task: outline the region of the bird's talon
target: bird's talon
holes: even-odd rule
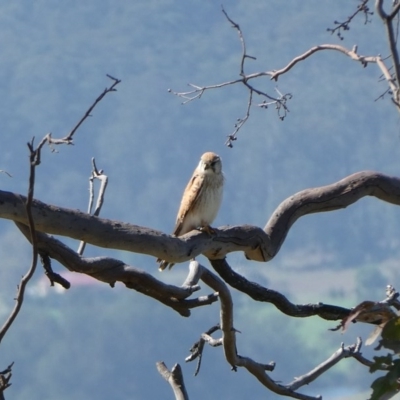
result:
[[[214,236],[216,234],[216,230],[210,226],[202,226],[204,227],[200,227],[200,231],[207,233],[210,236]]]

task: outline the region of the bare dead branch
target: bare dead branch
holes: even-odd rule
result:
[[[0,372],[0,400],[5,399],[4,395],[4,391],[9,387],[11,386],[10,380],[12,376],[12,369],[14,362],[12,362],[6,369]]]
[[[69,289],[71,286],[70,282],[68,281],[60,275],[54,272],[51,266],[51,261],[50,257],[46,254],[42,252],[43,253],[39,253],[41,261],[41,262],[45,271],[45,275],[48,277],[51,286],[54,286],[54,282],[59,284],[65,289]]]
[[[108,180],[107,174],[106,176],[103,170],[98,170],[94,158],[92,158],[92,171],[91,175],[89,179],[89,197],[88,214],[92,214],[92,210],[94,197],[94,179],[98,179],[100,182],[100,186],[95,209],[93,215],[97,216],[100,214],[101,208],[104,202],[105,192],[107,186]],[[81,241],[79,247],[77,251],[79,255],[83,254],[87,242]]]
[[[189,397],[185,387],[182,370],[179,364],[175,364],[170,372],[164,362],[157,362],[156,365],[158,371],[165,380],[169,383],[173,390],[176,400],[189,400]]]
[[[385,21],[388,17],[388,16],[384,10],[383,7],[383,0],[376,0],[375,6],[377,13],[380,17],[381,19]]]
[[[313,304],[295,304],[291,302],[283,295],[275,290],[266,288],[255,282],[248,281],[247,279],[233,270],[229,265],[226,260],[210,260],[213,267],[225,282],[236,289],[246,294],[255,301],[271,303],[284,314],[293,317],[303,318],[313,316],[318,316],[323,319],[328,320],[337,320],[342,319],[349,315],[351,309],[321,303]]]
[[[14,364],[14,362],[12,362],[6,369],[0,372],[0,374],[4,375],[12,372],[12,368]]]
[[[102,257],[86,258],[82,257],[63,243],[51,236],[37,231],[37,242],[39,251],[46,254],[57,261],[69,270],[73,272],[83,273],[92,277],[98,280],[109,284],[113,287],[116,282],[121,282],[128,288],[133,289],[140,293],[153,298],[170,307],[183,316],[190,317],[190,309],[211,304],[219,299],[217,294],[206,296],[202,296],[195,299],[186,299],[199,289],[196,281],[186,279],[184,283],[181,287],[166,284],[158,280],[146,272],[132,266],[127,265],[121,261],[110,257]],[[16,223],[17,226],[29,241],[28,231],[26,225],[20,223]]]
[[[390,369],[389,368],[389,366],[383,367],[384,366],[377,367],[375,362],[373,362],[369,360],[364,357],[359,353],[356,353],[351,356],[361,364],[369,368],[370,368],[373,366],[378,369],[382,370],[382,371]]]
[[[36,165],[39,165],[41,161],[41,150],[43,146],[47,143],[51,147],[52,151],[56,151],[53,145],[63,145],[61,144],[73,145],[73,136],[81,125],[87,118],[91,116],[91,113],[96,106],[108,93],[116,91],[115,87],[122,81],[107,74],[107,77],[113,80],[115,82],[109,87],[104,89],[104,91],[98,96],[78,122],[73,128],[68,135],[63,138],[53,138],[51,133],[46,134],[42,139],[36,149]]]
[[[220,323],[212,327],[211,327],[211,328],[201,335],[199,341],[193,344],[193,345],[190,350],[191,354],[187,357],[185,358],[185,362],[190,362],[195,360],[196,359],[198,360],[196,368],[193,376],[197,376],[200,370],[201,366],[202,357],[204,348],[204,345],[206,341],[206,337],[219,330],[220,330]],[[219,345],[222,345],[222,341],[221,341]],[[199,270],[199,268],[195,269]],[[191,265],[193,265],[192,262]]]
[[[38,160],[38,154],[40,154],[40,149],[33,149],[33,138],[31,143],[28,143],[28,147],[30,152],[30,165],[28,194],[25,200],[25,213],[28,225],[27,228],[27,234],[32,245],[32,259],[31,264],[26,274],[22,277],[17,289],[17,294],[14,307],[9,316],[3,325],[0,330],[0,344],[1,342],[18,315],[23,303],[26,286],[32,277],[36,269],[38,256],[36,232],[32,212],[32,205],[34,192],[35,178],[35,172]]]
[[[254,93],[266,99],[262,104],[261,108],[267,109],[269,105],[275,105],[279,118],[283,120],[288,112],[288,109],[286,104],[293,96],[289,93],[275,97],[270,95],[266,92],[257,88],[249,83],[249,79],[252,79],[256,77],[254,74],[250,75],[246,75],[244,70],[246,59],[250,59],[255,60],[256,58],[247,54],[246,45],[243,34],[239,25],[230,18],[223,7],[222,11],[227,20],[231,23],[232,27],[237,30],[242,49],[239,74],[242,78],[215,85],[201,86],[189,84],[193,89],[193,90],[186,92],[178,92],[168,89],[169,92],[184,99],[183,105],[196,99],[200,99],[204,92],[208,90],[221,88],[225,86],[233,85],[241,82],[249,91],[249,100],[247,107],[246,116],[243,118],[238,118],[233,133],[230,134],[225,144],[232,149],[233,145],[233,141],[237,139],[237,134],[242,127],[247,121],[250,116],[250,110]],[[272,75],[268,72],[266,73],[262,72],[257,74],[257,77]]]
[[[100,213],[104,201],[106,186],[107,188],[108,179],[107,175],[105,175],[103,170],[98,170],[94,158],[92,158],[92,163],[93,167],[91,181],[93,182],[94,179],[98,179],[101,183],[94,212],[93,211],[93,215],[98,216]],[[91,213],[92,209],[92,202],[89,206],[89,211],[87,212]]]
[[[350,23],[358,14],[363,13],[365,20],[364,24],[371,22],[369,18],[373,13],[369,10],[368,4],[369,0],[361,0],[360,4],[358,5],[356,9],[346,20],[342,22],[334,21],[335,28],[329,28],[326,30],[332,34],[336,33],[339,39],[343,41],[342,31],[348,31],[350,28]]]
[[[400,205],[400,179],[372,171],[362,171],[346,177],[339,181],[329,185],[301,191],[282,202],[273,213],[264,229],[248,225],[221,227],[215,231],[215,235],[211,236],[203,232],[193,231],[180,237],[171,236],[155,230],[127,223],[99,218],[79,211],[48,205],[37,200],[32,201],[32,213],[37,231],[64,236],[86,241],[96,246],[124,250],[149,255],[175,263],[184,262],[202,253],[210,259],[222,259],[230,252],[243,251],[248,259],[265,262],[275,257],[284,241],[291,227],[299,218],[312,213],[332,211],[345,208],[366,196],[372,196],[389,203]],[[0,190],[0,218],[8,219],[28,225],[28,222],[23,204],[25,196]]]
[[[400,82],[400,73],[399,56],[396,44],[396,37],[393,25],[393,18],[397,13],[399,9],[397,4],[389,15],[384,12],[383,7],[383,0],[376,0],[376,9],[379,16],[380,16],[386,27],[387,36],[390,52],[393,62],[393,67],[395,79],[396,84],[397,88],[393,90],[393,102],[400,108],[399,88]]]
[[[245,41],[241,30],[239,25],[230,18],[222,6],[222,11],[225,16],[227,19],[232,25],[232,27],[236,29],[238,33],[239,39],[241,43],[242,49],[242,55],[240,65],[240,75],[243,76],[245,75],[244,70],[244,65],[246,58],[253,59],[251,60],[256,60],[256,58],[247,54]]]
[[[300,217],[311,213],[332,211],[345,208],[366,196],[372,196],[383,201],[400,206],[400,179],[396,177],[390,177],[381,173],[372,171],[363,171],[348,176],[341,180],[335,183],[317,188],[307,189],[300,192],[282,202],[273,213],[264,230],[270,239],[272,248],[269,248],[269,253],[272,257],[275,256],[288,232],[293,223]]]
[[[106,76],[112,80],[113,84],[109,87],[104,89],[104,90],[95,100],[82,117],[71,131],[63,140],[65,140],[68,142],[72,142],[72,138],[75,133],[82,124],[87,118],[91,116],[91,113],[96,106],[108,93],[117,91],[115,90],[116,86],[122,81],[108,74]]]
[[[238,355],[236,349],[235,333],[237,332],[233,325],[233,306],[229,291],[225,284],[204,267],[197,265],[203,270],[202,280],[220,294],[221,310],[221,320],[220,324],[223,335],[221,339],[214,339],[209,335],[218,330],[219,326],[214,327],[208,332],[201,335],[201,339],[192,347],[190,356],[186,358],[186,361],[192,361],[198,357],[200,365],[204,344],[206,342],[212,346],[216,346],[223,345],[226,358],[234,370],[239,366],[244,367],[258,379],[264,386],[278,394],[298,398],[310,398],[296,392],[301,387],[309,384],[335,365],[344,358],[352,357],[363,364],[369,366],[373,363],[362,356],[360,351],[362,342],[360,337],[355,344],[346,347],[342,344],[340,348],[332,356],[309,372],[297,378],[292,382],[286,385],[281,385],[271,379],[266,373],[267,370],[272,371],[275,365],[274,363],[266,364],[260,364],[249,358]],[[196,374],[199,369],[199,364],[196,370]],[[195,260],[192,264],[196,264]]]
[[[247,105],[246,117],[242,119],[239,118],[233,133],[229,135],[225,145],[232,148],[232,142],[237,139],[237,133],[248,119],[250,115],[250,109],[252,102],[253,93],[265,98],[266,100],[258,104],[259,107],[267,109],[269,105],[275,105],[279,118],[284,119],[288,111],[287,103],[292,97],[291,93],[281,94],[276,98],[250,84],[250,80],[268,76],[273,80],[277,81],[280,76],[285,74],[293,68],[297,64],[305,60],[317,52],[322,51],[331,50],[339,52],[360,63],[364,68],[370,63],[375,63],[380,69],[388,84],[389,88],[393,95],[393,100],[400,110],[400,104],[398,100],[398,80],[393,78],[380,55],[374,56],[366,56],[358,54],[356,45],[350,50],[341,45],[331,44],[322,44],[311,48],[302,54],[293,58],[286,66],[278,70],[264,71],[249,74],[245,74],[244,69],[244,63],[246,58],[253,58],[246,55],[246,48],[243,35],[238,24],[231,20],[227,13],[223,10],[225,15],[229,21],[238,32],[242,45],[241,72],[240,72],[241,78],[213,85],[201,86],[190,84],[193,90],[186,92],[178,92],[168,89],[168,91],[185,100],[182,104],[185,104],[196,99],[200,99],[204,92],[213,89],[219,89],[224,87],[241,83],[250,91],[250,101]],[[391,31],[391,37],[393,37],[393,32]]]
[[[382,335],[382,332],[387,324],[397,320],[398,313],[394,310],[398,310],[399,303],[397,299],[399,294],[392,285],[388,285],[386,288],[386,297],[384,300],[377,302],[378,301],[365,300],[352,308],[348,316],[342,319],[342,320],[338,326],[329,330],[336,331],[340,329],[344,332],[356,321],[367,323],[372,323],[376,325],[374,329],[370,334],[365,342],[367,346],[375,342],[376,339]],[[367,365],[366,359],[360,360],[360,362]],[[373,364],[369,360],[367,364]]]
[[[328,370],[334,366],[340,361],[345,358],[353,358],[362,364],[368,367],[375,365],[375,363],[363,357],[361,353],[362,340],[361,337],[358,337],[356,343],[345,347],[343,343],[341,345],[339,349],[332,354],[333,355],[309,372],[299,377],[296,377],[294,381],[287,385],[288,388],[295,390],[314,381],[320,376]],[[376,368],[382,370],[387,370],[388,366],[385,367],[381,366]]]
[[[209,345],[213,347],[217,347],[223,345],[223,341],[220,337],[220,339],[215,339],[211,336],[205,333],[204,332],[201,336],[204,342],[208,343]]]
[[[190,83],[187,85],[194,89],[186,92],[178,92],[171,90],[173,89],[168,89],[168,92],[173,94],[178,97],[185,99],[181,104],[186,104],[194,100],[201,98],[205,91],[222,88],[226,86],[233,85],[239,83],[244,80],[240,78],[235,80],[229,81],[214,85],[210,85],[202,87]]]
[[[0,342],[1,342],[18,315],[23,303],[26,286],[32,277],[36,269],[38,257],[38,244],[33,215],[32,214],[32,207],[34,191],[36,167],[41,164],[41,150],[46,142],[50,145],[55,144],[72,144],[72,137],[79,127],[98,103],[99,103],[106,94],[117,89],[114,88],[120,81],[110,76],[107,76],[114,81],[110,88],[106,88],[102,94],[98,97],[68,136],[62,139],[52,139],[51,133],[47,134],[42,140],[36,148],[34,148],[34,138],[27,144],[30,152],[30,166],[28,195],[24,201],[26,221],[24,227],[24,233],[32,245],[32,258],[31,265],[27,272],[21,279],[17,291],[14,308],[0,330]],[[46,254],[42,258],[46,270],[46,274],[49,278],[51,283],[57,282],[66,288],[70,286],[68,282],[59,275],[52,271],[50,263],[48,259],[46,264]],[[4,398],[3,392],[10,384],[8,383],[11,376],[11,371],[8,375],[0,374],[0,397]]]
[[[393,2],[393,6],[392,10],[389,15],[384,11],[383,6],[383,0],[376,0],[375,7],[378,14],[382,20],[393,20],[399,12],[400,8],[400,4],[395,2]]]
[[[393,8],[390,14],[389,15],[389,19],[391,19],[391,20],[395,18],[398,14],[400,10],[400,4],[397,2],[393,2]]]
[[[361,62],[365,66],[369,62],[376,62],[376,57],[372,57],[360,56],[357,53],[357,46],[354,46],[352,50],[350,50],[340,45],[332,44],[320,44],[322,45],[315,46],[311,48],[302,54],[292,59],[286,66],[279,70],[271,72],[266,73],[271,76],[271,80],[278,80],[279,76],[286,73],[294,67],[298,63],[305,60],[315,53],[319,51],[328,50],[332,50],[340,52],[348,56],[354,60]]]
[[[302,54],[292,59],[286,66],[279,70],[263,71],[250,74],[245,74],[245,62],[247,58],[254,59],[256,58],[248,55],[246,49],[246,44],[243,33],[238,23],[232,20],[223,7],[222,11],[226,18],[237,31],[242,49],[242,53],[240,61],[240,70],[239,74],[241,78],[213,85],[202,86],[190,84],[193,90],[186,92],[179,92],[168,90],[173,94],[184,99],[183,105],[201,97],[205,91],[213,89],[219,89],[223,87],[240,83],[247,87],[250,93],[250,101],[248,104],[245,118],[238,118],[233,133],[231,133],[225,143],[229,147],[233,147],[233,141],[237,139],[237,135],[239,131],[247,121],[250,115],[250,108],[252,104],[253,93],[265,98],[258,106],[265,109],[271,104],[275,105],[279,118],[283,120],[286,116],[288,112],[287,103],[293,96],[289,93],[275,97],[249,83],[250,80],[267,76],[272,80],[277,81],[280,76],[286,73],[290,70],[298,63],[308,58],[318,51],[327,50],[333,50],[338,51],[358,62],[365,68],[369,63],[377,64],[386,80],[388,84],[389,88],[385,93],[389,92],[392,96],[392,100],[400,112],[400,70],[399,57],[396,45],[396,35],[393,25],[393,19],[398,13],[400,9],[399,3],[394,3],[392,10],[390,14],[386,14],[383,9],[383,0],[376,0],[376,8],[378,14],[386,25],[389,45],[394,68],[394,76],[390,73],[390,69],[385,64],[380,55],[374,56],[368,56],[358,55],[356,45],[350,50],[342,46],[334,44],[323,44],[313,47]],[[373,14],[368,5],[368,0],[361,0],[355,11],[343,22],[335,21],[336,27],[327,29],[332,33],[336,32],[340,39],[343,39],[341,31],[348,30],[351,22],[358,14],[363,13],[365,17],[365,23],[370,22],[369,17]]]
[[[220,303],[220,325],[222,333],[222,343],[226,360],[231,365],[232,370],[236,371],[237,367],[244,367],[249,372],[256,377],[261,384],[270,390],[277,394],[303,400],[312,400],[321,399],[321,396],[315,397],[306,395],[296,392],[292,389],[278,383],[269,377],[266,371],[271,369],[271,364],[264,364],[257,362],[250,358],[242,356],[237,353],[236,336],[237,331],[234,327],[233,320],[233,304],[230,292],[226,284],[218,277],[210,271],[193,260],[191,264],[202,270],[201,280],[215,291],[219,293]]]
[[[52,139],[51,133],[47,134],[41,141],[38,146],[34,149],[34,137],[28,146],[30,153],[30,167],[28,196],[23,200],[25,204],[25,225],[29,227],[29,240],[32,245],[32,263],[27,273],[22,278],[18,287],[15,305],[10,315],[0,330],[0,343],[17,316],[21,308],[23,302],[25,289],[29,281],[32,277],[36,269],[38,257],[37,242],[34,220],[32,213],[32,208],[35,178],[35,172],[36,168],[41,162],[41,150],[45,143],[54,144],[71,144],[73,135],[95,107],[104,97],[108,92],[116,91],[115,87],[121,81],[107,74],[107,76],[115,82],[110,87],[105,89],[101,95],[100,94],[81,119],[72,130],[69,135],[62,139]],[[50,278],[51,282],[57,281],[61,284],[68,286],[68,282],[55,274]]]
[[[209,236],[206,232],[194,231],[179,238],[167,235],[162,232],[119,221],[113,221],[89,215],[83,212],[50,205],[34,200],[32,210],[36,225],[38,231],[70,237],[79,240],[83,240],[95,246],[125,250],[144,254],[153,255],[157,258],[161,258],[165,255],[179,262],[187,261],[196,255],[204,252],[212,258],[213,253],[217,257],[232,251],[245,251],[250,258],[254,257],[260,260],[265,260],[258,247],[262,243],[269,240],[261,228],[249,226],[223,228],[214,236]],[[0,218],[10,219],[16,222],[20,222],[26,225],[27,221],[23,206],[24,196],[0,190]]]
[[[292,390],[296,390],[301,387],[309,384],[315,380],[321,375],[334,366],[340,361],[345,358],[353,357],[357,354],[359,354],[362,342],[361,338],[357,338],[357,342],[352,345],[344,347],[344,344],[342,343],[340,348],[328,359],[306,374],[296,378],[293,382],[287,385],[288,388]]]
[[[236,123],[235,124],[235,128],[232,134],[228,135],[227,140],[224,144],[231,148],[233,147],[233,141],[237,140],[237,134],[241,128],[247,121],[250,116],[250,109],[252,104],[253,90],[249,90],[249,99],[247,107],[246,114],[244,118],[238,118]]]

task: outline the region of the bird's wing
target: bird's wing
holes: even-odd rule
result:
[[[205,178],[203,174],[195,174],[191,179],[187,185],[185,189],[178,213],[175,227],[172,235],[180,236],[186,215],[192,210],[196,203],[199,197],[203,187],[203,183]],[[183,232],[183,234],[187,232]]]

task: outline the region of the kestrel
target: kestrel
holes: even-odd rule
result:
[[[197,228],[201,228],[209,233],[211,229],[210,225],[214,220],[218,212],[222,200],[224,179],[222,171],[222,165],[220,157],[216,154],[212,152],[206,152],[201,157],[200,161],[184,191],[177,217],[173,235],[180,236],[185,234]],[[174,265],[159,259],[160,265],[159,269],[162,271],[169,265],[169,269]]]

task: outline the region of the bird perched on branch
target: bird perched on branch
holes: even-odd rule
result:
[[[220,157],[216,154],[212,152],[206,152],[201,157],[200,161],[184,191],[177,217],[173,235],[180,236],[185,234],[197,228],[200,228],[208,233],[212,233],[212,229],[210,225],[214,220],[218,212],[222,200],[224,179],[222,171],[222,165]],[[168,265],[170,269],[175,264],[166,262],[168,261],[157,259],[160,264],[159,268],[162,272]]]

